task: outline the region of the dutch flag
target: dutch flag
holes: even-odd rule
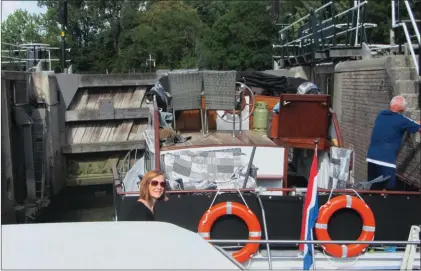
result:
[[[311,167],[309,180],[304,203],[303,210],[302,220],[301,235],[301,240],[313,240],[313,229],[315,226],[318,215],[319,210],[317,192],[317,181],[318,169],[317,148],[317,144],[313,155],[314,156]],[[310,244],[300,244],[299,249],[301,251],[303,251],[304,258],[303,265],[303,270],[308,270],[311,268],[315,269],[314,262],[314,245]]]

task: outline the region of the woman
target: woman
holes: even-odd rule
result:
[[[151,170],[144,175],[140,183],[140,197],[122,218],[121,220],[126,221],[154,221],[154,207],[157,200],[168,200],[165,194],[166,183],[162,172],[154,170]]]

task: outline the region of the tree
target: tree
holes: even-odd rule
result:
[[[100,0],[96,1],[80,0],[68,0],[68,20],[66,32],[66,47],[71,49],[71,59],[76,72],[88,72],[103,73],[107,70],[114,73],[118,72],[147,71],[146,59],[151,55],[155,60],[158,68],[184,68],[233,69],[242,70],[251,68],[259,70],[272,68],[272,44],[277,43],[278,35],[273,22],[275,5],[272,0],[252,1],[217,1],[195,0],[174,1],[146,0],[131,1],[123,0]],[[61,27],[58,22],[58,0],[39,0],[39,6],[47,7],[46,15],[32,15],[21,10],[9,18],[2,26],[3,41],[12,43],[33,42],[47,43],[53,46],[59,46]],[[371,43],[387,43],[390,29],[390,3],[383,5],[372,1],[366,6],[368,11],[368,22],[376,22],[378,27],[367,31]],[[326,2],[325,0],[304,0],[290,1],[282,0],[279,5],[280,9],[278,23],[290,24]],[[338,0],[333,4],[338,12],[350,7],[354,1],[346,0]],[[290,30],[290,35],[296,37],[300,24]],[[328,10],[320,14],[320,20],[330,17]]]
[[[229,1],[219,1],[199,0],[189,0],[185,2],[196,10],[199,17],[203,23],[211,27],[215,22],[218,18],[224,15],[231,10],[231,6]]]
[[[119,33],[118,30],[118,25],[121,7],[124,0],[109,1],[105,0],[94,1],[77,0],[73,1],[68,1],[68,18],[66,36],[66,47],[70,47],[72,52],[71,58],[78,71],[98,71],[105,72],[104,62],[105,60],[103,56],[107,56],[109,51],[118,51],[119,47],[117,42]],[[58,29],[58,14],[59,2],[55,0],[40,0],[38,5],[47,7],[47,11],[45,15],[46,24],[52,29]],[[113,40],[111,48],[106,48],[105,53],[97,49],[102,47],[105,37],[109,38],[110,36],[104,34],[108,31],[112,31]],[[104,43],[110,44],[107,39]]]
[[[45,34],[42,24],[42,17],[39,15],[31,14],[25,10],[20,9],[9,15],[5,21],[1,26],[2,38],[2,42],[12,44],[34,43],[38,43],[42,42],[43,35]]]
[[[157,64],[164,68],[193,68],[197,66],[195,52],[196,44],[202,27],[202,23],[195,9],[180,1],[159,1],[154,3],[141,19],[142,29],[150,27],[151,33],[148,39],[148,50],[155,56]]]
[[[210,52],[210,59],[204,61],[211,64],[209,68],[216,69],[227,69],[244,70],[252,68],[258,70],[269,69],[272,65],[272,45],[275,35],[275,28],[269,15],[263,16],[268,13],[269,1],[237,1],[232,3],[232,9],[216,21],[208,35],[205,38],[205,43]]]

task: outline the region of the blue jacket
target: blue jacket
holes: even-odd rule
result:
[[[375,121],[367,154],[367,158],[388,163],[395,165],[403,138],[405,131],[413,133],[417,132],[420,128],[419,124],[399,113],[396,113],[389,110],[384,110],[380,112]]]

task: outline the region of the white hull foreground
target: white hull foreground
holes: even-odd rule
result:
[[[241,264],[237,262],[218,246],[213,246],[198,234],[169,223],[157,222],[80,222],[76,223],[61,223],[2,225],[2,268],[7,269],[190,269],[279,269],[303,269],[303,256],[296,251],[280,250],[272,250],[268,259],[266,250],[259,251],[248,261]],[[371,251],[364,253],[358,257],[342,259],[329,257],[320,252],[316,252],[315,259],[315,269],[387,269],[402,270],[420,269],[419,234],[419,227],[413,225],[410,240],[417,241],[419,245],[408,245],[403,250],[395,252]]]
[[[400,251],[398,252],[369,252],[353,258],[333,258],[321,252],[316,252],[314,261],[315,263],[314,268],[317,270],[343,270],[347,269],[368,270],[400,270],[404,257],[404,251]],[[271,264],[272,269],[293,269],[303,270],[303,257],[298,251],[272,251]],[[243,264],[246,269],[256,270],[269,269],[269,263],[266,251],[265,252],[261,252],[254,256],[251,262]],[[416,270],[420,269],[420,259],[419,250],[418,250],[414,259],[412,268],[409,270]]]

